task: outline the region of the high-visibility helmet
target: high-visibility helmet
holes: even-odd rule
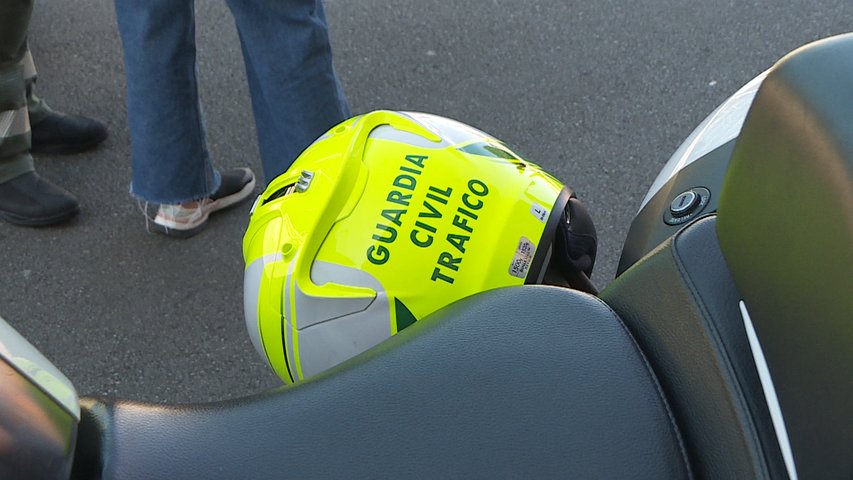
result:
[[[317,374],[368,349],[450,303],[479,292],[500,287],[542,282],[570,284],[591,271],[595,253],[595,235],[591,220],[569,190],[562,183],[537,166],[520,158],[501,142],[483,132],[453,120],[427,114],[377,111],[350,119],[328,131],[303,152],[288,171],[273,180],[255,202],[242,248],[245,262],[244,303],[247,326],[254,346],[286,384]]]

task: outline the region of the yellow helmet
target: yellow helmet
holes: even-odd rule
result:
[[[588,216],[565,185],[532,163],[522,160],[501,142],[483,132],[452,120],[428,114],[376,111],[343,122],[316,140],[284,174],[273,180],[255,202],[242,248],[245,262],[244,303],[247,326],[255,347],[287,384],[309,377],[363,352],[438,309],[464,297],[498,287],[542,282],[567,284],[591,272],[595,251],[595,233]]]

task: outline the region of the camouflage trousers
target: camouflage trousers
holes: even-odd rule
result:
[[[33,90],[37,76],[33,60],[27,45],[27,36],[33,5],[33,0],[0,0],[0,183],[32,170],[33,166],[32,158],[29,152],[31,143],[30,126],[44,118],[51,111],[44,101],[34,94]]]

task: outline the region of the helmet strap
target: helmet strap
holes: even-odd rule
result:
[[[585,206],[572,194],[567,204],[555,233],[554,248],[554,261],[562,275],[568,282],[570,287],[591,293],[597,294],[597,290],[590,280],[597,252],[597,238],[595,228],[591,218]]]

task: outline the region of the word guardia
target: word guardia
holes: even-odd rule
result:
[[[453,187],[440,188],[430,185],[413,221],[414,225],[408,229],[408,241],[420,248],[428,248],[439,242],[443,242],[444,248],[437,256],[431,277],[431,281],[441,281],[452,284],[466,252],[466,244],[473,234],[479,211],[484,207],[484,199],[489,193],[489,187],[482,180],[472,179],[467,182],[466,189],[460,196],[460,203],[452,211]],[[366,249],[366,258],[375,265],[384,265],[392,256],[391,246],[398,240],[398,233],[403,229],[404,219],[412,207],[412,197],[429,156],[415,155],[406,155],[404,164],[399,167],[399,173],[392,182],[393,189],[386,195],[386,207],[380,212],[381,219],[376,225],[372,238],[375,242]],[[448,233],[439,232],[440,220],[453,214]]]

